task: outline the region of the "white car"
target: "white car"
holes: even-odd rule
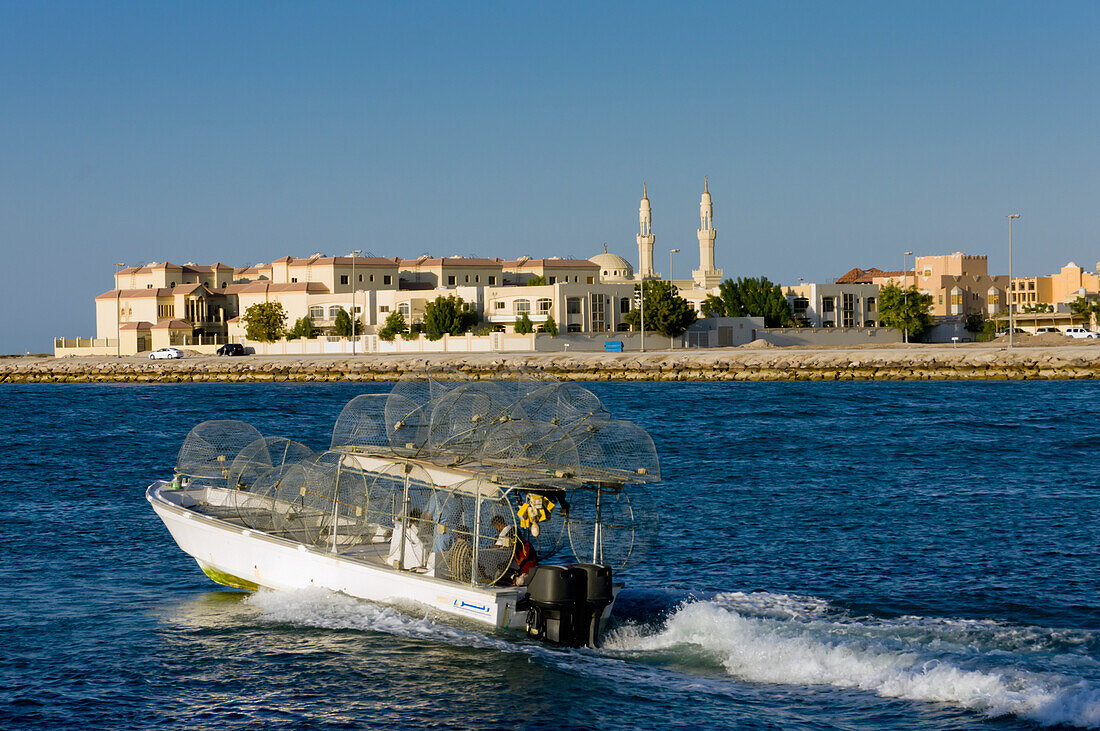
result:
[[[149,359],[179,359],[183,357],[182,351],[176,348],[166,347],[154,351],[149,354]]]
[[[1071,327],[1064,331],[1065,335],[1075,338],[1082,339],[1095,339],[1100,337],[1098,334],[1085,328],[1079,327]]]

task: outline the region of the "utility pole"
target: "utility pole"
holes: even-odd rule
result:
[[[908,325],[907,292],[908,288],[907,279],[907,257],[913,255],[913,252],[908,251],[903,253],[903,268],[902,273],[903,285],[903,316],[904,318],[903,343],[908,343]]]
[[[118,274],[127,265],[124,263],[116,263],[116,280],[115,285],[116,291],[116,358],[120,357],[120,325],[121,315],[120,306],[121,288],[118,279]]]
[[[1012,246],[1012,224],[1014,220],[1020,218],[1020,214],[1016,213],[1007,216],[1009,227],[1008,252],[1009,260],[1009,275],[1008,290],[1011,292],[1013,285]],[[1010,293],[1008,298],[1009,316],[1009,342],[1008,347],[1012,348],[1014,344],[1014,311]]]
[[[356,258],[363,252],[360,250],[355,250],[351,252],[352,260],[351,291],[351,300],[352,304],[351,309],[352,339],[352,355],[356,355],[356,331],[357,317],[355,311],[355,289],[356,285],[355,274],[355,268]]]
[[[681,250],[674,248],[670,250],[670,277],[669,281],[670,285],[670,297],[674,294],[673,273],[673,255]],[[670,334],[670,350],[674,350],[674,338]]]

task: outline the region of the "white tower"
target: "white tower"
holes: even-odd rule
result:
[[[653,267],[653,255],[655,236],[652,232],[651,209],[645,183],[643,183],[643,196],[641,200],[639,212],[639,232],[637,236],[639,268],[636,277],[638,280],[656,277]]]
[[[693,272],[693,279],[700,288],[710,289],[718,285],[722,277],[722,270],[715,269],[714,260],[714,247],[717,232],[713,225],[713,209],[711,197],[709,193],[709,181],[705,178],[704,191],[701,198],[700,207],[700,228],[696,231],[699,243],[700,259],[699,269]]]

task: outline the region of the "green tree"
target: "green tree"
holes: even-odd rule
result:
[[[525,311],[515,322],[515,333],[520,334],[529,334],[534,331],[534,327],[533,323]]]
[[[297,320],[292,328],[287,332],[285,336],[287,340],[292,340],[300,338],[310,338],[314,337],[314,331],[311,319],[308,317],[302,317]]]
[[[659,280],[643,281],[641,285],[644,289],[643,305],[644,309],[644,322],[647,331],[655,331],[670,337],[675,337],[684,333],[697,319],[697,314],[692,305],[681,297],[669,282]],[[642,314],[640,309],[636,308],[626,313],[623,318],[635,331],[640,330]],[[635,291],[639,290],[639,285],[635,285]]]
[[[342,337],[353,337],[353,324],[352,319],[346,310],[342,308],[338,310],[334,323],[335,335]],[[361,318],[356,318],[354,325],[354,335],[360,335],[363,331],[363,324]]]
[[[433,301],[426,304],[423,321],[424,331],[429,340],[435,341],[441,339],[444,334],[457,335],[464,333],[478,323],[478,317],[476,311],[471,311],[461,298],[455,295],[450,295],[446,297],[440,296]]]
[[[880,288],[879,297],[879,305],[880,321],[885,325],[907,331],[909,338],[917,338],[932,326],[933,322],[930,312],[933,302],[932,295],[922,294],[914,284],[905,290],[892,283]]]
[[[1027,303],[1022,308],[1022,313],[1051,313],[1055,311],[1053,305],[1045,303]]]
[[[540,275],[536,275],[531,278],[527,283],[528,286],[538,286],[547,284],[546,278]]]
[[[248,307],[243,317],[246,327],[246,338],[258,342],[273,342],[281,338],[284,333],[287,317],[281,302],[266,302],[255,304]]]
[[[983,312],[979,311],[967,315],[966,320],[965,329],[972,333],[979,333],[984,332],[985,326],[986,318]]]
[[[1100,315],[1100,302],[1089,301],[1086,297],[1082,296],[1070,303],[1070,309],[1073,317],[1083,319],[1086,323],[1091,323],[1092,315],[1095,314]]]
[[[407,333],[409,329],[402,313],[398,311],[393,311],[388,316],[383,326],[379,331],[378,334],[381,339],[392,342],[399,333]]]
[[[555,320],[551,314],[548,314],[544,326],[545,332],[551,336],[558,336],[558,327]]]
[[[779,285],[771,282],[764,276],[757,278],[738,278],[736,282],[729,278],[720,284],[718,295],[708,295],[702,305],[703,315],[719,317],[764,317],[766,327],[787,327],[795,324],[791,308]]]

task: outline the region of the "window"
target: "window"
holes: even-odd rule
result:
[[[297,277],[292,277],[290,281],[292,282],[290,283],[297,283],[298,281]]]
[[[792,306],[793,313],[797,315],[804,315],[809,308],[809,300],[805,297],[795,297]]]
[[[536,312],[539,314],[546,314],[551,311],[553,304],[553,300],[548,298],[542,298],[536,301]]]
[[[604,296],[599,293],[593,293],[590,295],[591,305],[590,313],[591,327],[592,332],[604,332],[606,329],[605,314],[605,303]]]
[[[925,278],[933,276],[932,275],[932,270],[930,267],[926,267],[923,271],[923,275]]]
[[[494,309],[502,310],[506,308],[506,303],[502,300],[496,300],[493,305]]]
[[[343,306],[335,305],[329,307],[329,318],[334,319],[337,317],[339,312],[343,310]]]
[[[383,280],[383,284],[386,285],[390,285],[392,281],[392,276],[390,275],[384,275]]]
[[[624,297],[619,299],[619,310],[620,314],[624,314],[629,312],[630,308],[630,298]]]
[[[447,278],[447,284],[450,286],[454,286],[456,283],[456,276],[450,274]]]
[[[998,304],[999,299],[998,294],[996,290],[990,290],[987,294],[987,305],[994,305]]]
[[[958,290],[954,290],[951,295],[951,305],[963,305],[963,297],[962,293]]]
[[[221,288],[225,288],[227,285],[226,281],[221,283]]]
[[[567,298],[567,314],[581,314],[581,299],[578,297]]]
[[[480,275],[475,275],[475,283],[479,283],[480,281]]]
[[[375,276],[374,274],[370,274],[369,277],[369,282],[374,282],[375,280]]]
[[[380,305],[378,310],[382,313],[386,313],[390,312],[390,306],[386,305]]]
[[[340,275],[340,284],[343,285],[347,285],[349,282],[349,276],[347,275]]]
[[[867,311],[871,312],[876,310],[876,299],[874,296],[865,298],[866,308]],[[868,326],[874,326],[873,324]]]
[[[489,285],[496,285],[496,276],[491,275],[488,277],[488,281]]]
[[[147,289],[151,289],[153,285],[151,284],[147,284]]]
[[[397,311],[401,314],[406,317],[410,316],[411,309],[409,303],[404,302],[397,305]]]
[[[941,294],[939,294],[937,303],[940,305],[944,304],[943,303],[943,295]]]
[[[603,270],[602,275],[606,277],[606,276],[610,275],[609,274],[608,270]]]
[[[465,283],[469,283],[470,279],[470,277],[467,273],[467,275],[465,275]]]
[[[513,304],[513,312],[518,315],[525,313],[530,313],[531,307],[530,300],[524,299],[516,299]]]
[[[866,320],[864,324],[865,327],[876,327],[876,321],[872,320]]]
[[[835,297],[822,297],[822,313],[831,313],[835,311]]]
[[[1033,281],[1029,281],[1028,285],[1028,289],[1030,290],[1034,290],[1035,288],[1035,282]]]
[[[309,317],[313,319],[324,319],[324,306],[311,306],[309,310]]]
[[[855,298],[854,294],[846,294],[842,295],[843,308],[842,311],[842,323],[844,327],[855,327],[855,322],[854,318]]]
[[[174,288],[176,286],[176,282],[172,281],[169,286],[170,288]]]
[[[616,326],[616,330],[620,332],[627,332],[630,328],[629,323],[621,322]]]
[[[570,323],[567,327],[567,332],[572,333],[579,333],[583,330],[579,323]]]
[[[363,282],[363,276],[364,275],[360,274],[358,276],[358,282]]]
[[[166,304],[164,305],[158,305],[158,319],[172,318],[175,316],[174,309],[174,304]]]
[[[579,282],[579,277],[575,276],[574,277],[574,283]]]

